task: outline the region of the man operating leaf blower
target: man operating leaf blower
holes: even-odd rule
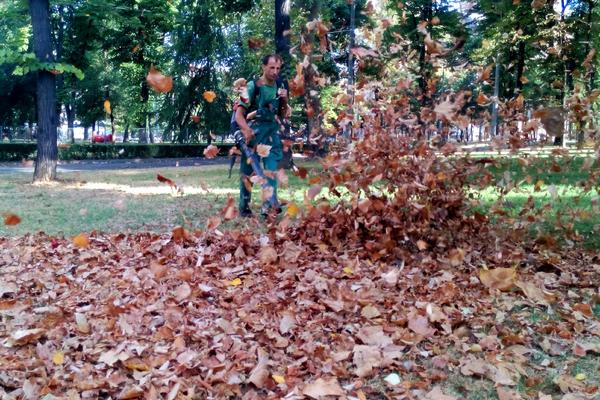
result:
[[[244,217],[253,216],[250,207],[252,183],[250,177],[254,171],[263,189],[263,202],[260,213],[265,216],[272,212],[279,213],[281,209],[277,196],[277,185],[276,174],[279,163],[283,156],[283,148],[279,132],[280,127],[278,120],[285,118],[288,97],[287,82],[278,79],[282,64],[281,56],[272,54],[264,57],[262,61],[262,74],[260,78],[252,81],[245,85],[245,80],[237,80],[235,85],[241,88],[240,101],[235,113],[235,120],[231,122],[235,130],[234,139],[242,152],[240,166],[240,194],[239,207],[240,215]],[[246,119],[252,119],[251,127]],[[262,161],[264,168],[260,167]]]

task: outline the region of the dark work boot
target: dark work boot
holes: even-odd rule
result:
[[[252,211],[248,208],[244,208],[239,211],[240,215],[240,217],[245,218],[249,218],[253,217],[253,215]]]

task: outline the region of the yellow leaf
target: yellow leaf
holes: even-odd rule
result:
[[[274,381],[278,384],[282,384],[285,383],[285,377],[280,375],[273,374],[272,377]]]
[[[298,206],[294,203],[289,203],[287,207],[286,214],[292,217],[294,217],[298,214],[299,210]]]
[[[203,97],[207,102],[212,103],[216,97],[216,93],[213,91],[206,91],[203,93]]]
[[[136,358],[128,360],[124,362],[124,364],[127,368],[133,371],[148,371],[150,370],[150,366],[141,360],[137,358]]]
[[[586,374],[582,373],[578,373],[575,377],[575,379],[579,381],[583,381],[587,378]]]
[[[235,279],[229,282],[228,285],[233,286],[238,286],[242,284],[242,282],[240,278],[235,278]]]
[[[104,109],[107,114],[111,114],[111,104],[109,100],[105,100],[103,105],[104,107]]]
[[[342,271],[348,275],[352,275],[354,273],[352,269],[349,267],[344,267]]]
[[[62,352],[58,351],[53,354],[52,360],[55,365],[60,365],[64,363],[64,355]]]
[[[85,233],[80,233],[80,234],[73,237],[72,239],[73,243],[76,247],[83,248],[84,248],[88,247],[90,243],[89,239]]]

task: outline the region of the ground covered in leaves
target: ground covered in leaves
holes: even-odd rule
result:
[[[538,238],[527,239],[527,222],[540,217],[530,204],[520,213],[524,220],[491,218],[473,210],[473,200],[468,195],[468,177],[477,176],[489,184],[486,161],[452,157],[454,150],[450,145],[437,152],[422,144],[399,141],[384,135],[366,138],[353,152],[333,154],[325,159],[323,171],[304,177],[309,183],[304,204],[289,206],[284,217],[263,222],[254,219],[246,228],[223,230],[221,221],[237,218],[233,198],[219,216],[210,217],[205,231],[192,231],[179,227],[167,234],[82,234],[72,238],[52,237],[41,233],[17,238],[0,238],[0,393],[4,398],[223,399],[381,398],[446,400],[468,398],[592,399],[598,397],[600,338],[599,305],[600,257]]]
[[[466,398],[470,387],[448,386],[447,378],[454,375],[490,380],[501,399],[517,398],[518,388],[524,386],[523,396],[543,399],[563,392],[568,399],[595,398],[598,370],[579,374],[570,367],[588,354],[600,352],[597,285],[600,280],[600,258],[578,254],[570,258],[550,253],[531,253],[517,272],[505,270],[473,272],[475,267],[508,254],[482,254],[474,247],[464,259],[454,260],[424,252],[408,262],[394,265],[349,257],[347,252],[315,251],[308,245],[236,231],[194,235],[177,229],[172,235],[91,236],[87,245],[37,234],[16,239],[1,239],[0,329],[0,390],[5,398],[69,398],[248,398],[322,398],[327,395],[352,398],[411,398],[444,399]],[[564,358],[558,369],[557,355]]]

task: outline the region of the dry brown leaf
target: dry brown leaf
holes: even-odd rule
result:
[[[4,224],[10,226],[18,225],[21,221],[21,218],[14,214],[10,213],[6,213],[5,215],[4,213]]]
[[[359,329],[357,336],[361,341],[363,343],[367,345],[372,345],[382,347],[382,348],[387,346],[393,344],[393,342],[391,338],[383,332],[383,327],[379,325],[373,326],[366,326]]]
[[[490,270],[481,269],[479,273],[479,278],[483,285],[491,289],[497,289],[503,291],[507,291],[511,289],[514,285],[517,277],[516,268],[497,268]]]
[[[345,393],[339,384],[336,377],[332,377],[327,379],[319,378],[315,381],[306,385],[302,390],[302,394],[311,398],[319,400],[322,400],[326,398],[326,396],[344,396]]]
[[[409,319],[408,323],[408,327],[415,333],[424,337],[428,337],[434,335],[435,329],[430,326],[428,318],[420,315],[417,315]]]
[[[284,335],[288,333],[296,327],[296,320],[294,315],[290,312],[284,312],[282,316],[281,317],[279,324],[279,330],[282,335]]]
[[[152,64],[146,77],[146,81],[151,88],[157,92],[162,93],[166,93],[171,91],[173,86],[173,81],[172,77],[166,76],[162,74],[157,70],[155,68]]]
[[[541,304],[550,304],[556,302],[557,298],[556,294],[548,291],[542,287],[540,287],[533,283],[528,281],[523,281],[519,280],[515,282],[515,286],[521,289],[528,298],[536,303]]]
[[[191,288],[188,283],[184,283],[177,287],[177,288],[174,293],[176,299],[180,302],[184,300],[190,296],[192,292]]]
[[[500,386],[496,388],[497,392],[497,393],[499,400],[521,400],[522,398],[518,392]]]
[[[458,398],[450,395],[446,395],[439,386],[435,386],[431,391],[427,393],[423,399],[426,400],[458,400]]]
[[[222,222],[221,218],[217,216],[212,216],[214,217],[209,217],[207,220],[207,230],[211,231],[212,230],[216,229],[221,223]]]
[[[258,360],[257,363],[251,372],[247,380],[247,381],[252,383],[258,388],[262,388],[266,386],[269,380],[269,375],[268,364],[269,360],[268,353],[262,348],[257,348],[257,356]]]
[[[12,333],[9,338],[5,341],[5,345],[9,347],[25,345],[32,342],[36,341],[45,334],[46,330],[38,328],[33,328],[35,329],[18,330]]]
[[[256,151],[259,156],[263,158],[265,158],[269,156],[272,146],[263,144],[258,144],[256,148]]]
[[[359,345],[355,345],[353,348],[353,363],[356,367],[355,374],[360,377],[365,377],[371,375],[373,372],[373,368],[379,367],[383,361],[383,357],[380,350],[377,346]]]
[[[277,251],[271,246],[266,246],[261,248],[259,252],[259,256],[260,262],[264,265],[273,264],[277,261],[278,257]]]
[[[214,158],[218,155],[219,151],[218,147],[213,145],[209,145],[204,149],[203,154],[206,157],[204,158],[210,159]]]

